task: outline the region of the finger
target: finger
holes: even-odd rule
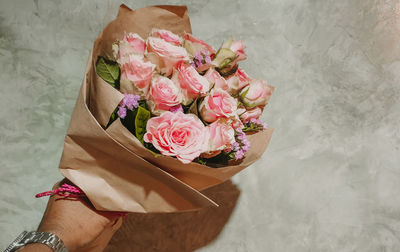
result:
[[[114,223],[111,227],[111,228],[114,232],[118,230],[122,225],[123,221],[123,217],[119,217]]]

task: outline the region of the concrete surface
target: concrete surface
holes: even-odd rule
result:
[[[124,1],[131,9],[156,4],[188,4],[194,34],[217,47],[229,36],[243,40],[247,47],[248,60],[242,65],[251,76],[265,79],[277,88],[263,119],[276,129],[269,148],[260,161],[234,178],[242,192],[232,217],[217,241],[199,251],[266,251],[271,252],[294,251],[363,251],[400,251],[400,98],[400,9],[398,0],[287,0],[149,1]],[[0,0],[0,9],[0,248],[4,248],[24,229],[33,230],[40,220],[47,199],[34,199],[34,194],[48,189],[61,177],[57,170],[64,136],[82,79],[88,54],[95,39],[106,23],[116,15],[120,1],[102,1]]]

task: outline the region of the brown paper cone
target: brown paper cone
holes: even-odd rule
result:
[[[219,204],[219,208],[206,208],[195,211],[175,213],[135,213],[129,214],[123,223],[122,227],[116,232],[104,252],[112,252],[116,251],[123,252],[139,251],[143,252],[158,251],[158,252],[177,251],[183,252],[188,251],[193,251],[208,244],[216,239],[229,219],[236,205],[240,192],[236,186],[229,181],[202,191],[201,192]]]
[[[95,71],[95,63],[98,56],[111,55],[112,43],[123,38],[125,33],[135,32],[146,39],[152,28],[166,29],[180,35],[186,32],[192,32],[186,6],[153,6],[132,11],[123,4],[116,19],[109,24],[95,41],[93,50],[88,62],[86,72],[65,140],[64,149],[60,164],[61,173],[82,189],[98,210],[103,210],[146,213],[151,212],[171,212],[192,210],[217,205],[214,201],[198,191],[222,183],[260,158],[267,147],[272,134],[272,128],[248,136],[251,146],[242,162],[236,165],[219,168],[213,168],[195,163],[183,164],[175,158],[164,156],[156,157],[141,144],[122,124],[119,119],[115,121],[106,129],[105,127],[112,113],[124,96],[100,78]]]

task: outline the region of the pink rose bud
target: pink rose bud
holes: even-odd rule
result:
[[[229,87],[229,93],[233,94],[237,94],[241,89],[248,85],[251,80],[251,79],[243,69],[239,68],[238,68],[235,74],[231,75],[227,80],[227,83]]]
[[[172,82],[169,78],[157,75],[152,78],[150,90],[148,97],[149,97],[148,102],[150,106],[151,110],[153,114],[161,114],[162,111],[168,111],[172,108],[178,105],[182,102],[182,94],[180,88],[176,86],[174,82]]]
[[[169,156],[176,156],[181,162],[186,164],[189,163],[203,152],[207,151],[207,145],[209,140],[208,131],[199,118],[193,114],[186,114],[179,112],[173,113],[168,111],[163,113],[159,116],[150,118],[147,123],[146,129],[147,131],[144,136],[144,141],[147,142],[152,143],[155,148],[161,152],[161,154]]]
[[[222,46],[219,50],[214,59],[212,63],[214,66],[220,69],[228,68],[229,69],[234,67],[238,62],[246,59],[247,57],[244,51],[245,47],[240,40],[236,41],[234,41],[230,37]]]
[[[257,119],[261,116],[262,112],[262,109],[259,107],[255,107],[255,108],[248,110],[240,115],[240,119],[241,119],[243,123],[246,123],[252,120],[253,119]]]
[[[189,58],[185,48],[171,44],[160,38],[152,37],[147,38],[147,49],[149,53],[154,53],[159,59],[160,65],[158,66],[161,72],[168,76],[172,74],[172,71],[179,61],[185,61],[189,60]]]
[[[193,66],[180,62],[175,69],[173,74],[172,79],[182,90],[184,97],[183,104],[187,105],[191,103],[194,99],[200,96],[204,96],[208,92],[210,88],[210,83],[205,77],[200,75]]]
[[[214,88],[219,88],[223,90],[228,91],[229,87],[227,82],[215,69],[211,68],[206,72],[207,73],[203,76],[213,85]]]
[[[145,41],[139,35],[135,33],[130,33],[126,35],[125,34],[123,41],[125,41],[129,43],[136,51],[139,54],[144,54],[146,47]]]
[[[236,63],[240,61],[245,60],[247,57],[244,51],[245,47],[242,43],[242,41],[238,40],[237,41],[233,41],[229,49],[233,51],[236,55],[237,57],[236,59]]]
[[[237,107],[237,103],[236,99],[232,97],[229,93],[221,89],[216,89],[214,88],[203,100],[199,107],[200,114],[203,120],[210,123],[215,121],[220,118],[228,118],[238,116],[236,115]]]
[[[208,152],[218,151],[227,149],[232,148],[232,145],[235,141],[235,132],[234,130],[228,121],[224,119],[220,119],[216,121],[207,126],[207,128],[209,131],[210,140],[209,143]]]
[[[145,51],[146,47],[145,41],[137,34],[135,33],[129,33],[124,36],[124,37],[119,43],[113,44],[113,49],[114,57],[118,60],[116,61],[120,62],[122,58],[126,57],[132,54],[136,54],[143,55]]]
[[[155,65],[150,62],[146,62],[143,56],[135,55],[130,55],[124,59],[121,63],[121,83],[127,81],[137,89],[138,89],[139,93],[135,93],[144,97],[147,95],[150,85],[150,83],[154,69],[155,69]]]
[[[248,108],[252,108],[258,106],[265,106],[268,102],[268,101],[274,90],[274,87],[268,85],[265,81],[256,79],[251,81],[249,85],[241,90],[240,94],[240,98],[243,104]]]
[[[151,32],[151,37],[157,37],[162,39],[169,43],[179,46],[182,44],[183,39],[179,36],[175,34],[170,31],[166,30],[153,28]]]
[[[195,67],[198,72],[202,72],[205,71],[210,68],[211,64],[211,60],[212,58],[215,54],[215,50],[209,45],[205,42],[199,39],[188,33],[185,33],[184,38],[185,38],[184,42],[184,46],[185,48],[188,52],[192,60]]]

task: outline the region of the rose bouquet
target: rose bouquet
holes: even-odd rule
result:
[[[263,80],[251,78],[237,63],[247,58],[242,41],[229,39],[216,50],[205,42],[192,35],[186,7],[170,6],[154,6],[133,11],[122,4],[118,17],[106,27],[95,43],[65,142],[64,150],[60,165],[61,172],[85,192],[96,208],[104,210],[143,212],[188,210],[216,204],[198,191],[223,182],[257,160],[267,147],[272,131],[259,119],[274,89]]]
[[[239,61],[246,59],[243,42],[228,40],[216,52],[211,46],[186,32],[183,38],[169,31],[153,28],[146,41],[136,33],[125,34],[123,39],[113,44],[114,54],[112,59],[98,58],[96,68],[97,74],[114,87],[125,90],[124,98],[111,117],[108,126],[119,117],[125,127],[141,141],[145,147],[157,154],[175,157],[183,163],[197,162],[202,164],[214,166],[227,165],[230,161],[242,159],[251,146],[244,132],[254,132],[267,128],[266,124],[262,124],[259,118],[274,89],[264,81],[250,78],[238,65]]]

